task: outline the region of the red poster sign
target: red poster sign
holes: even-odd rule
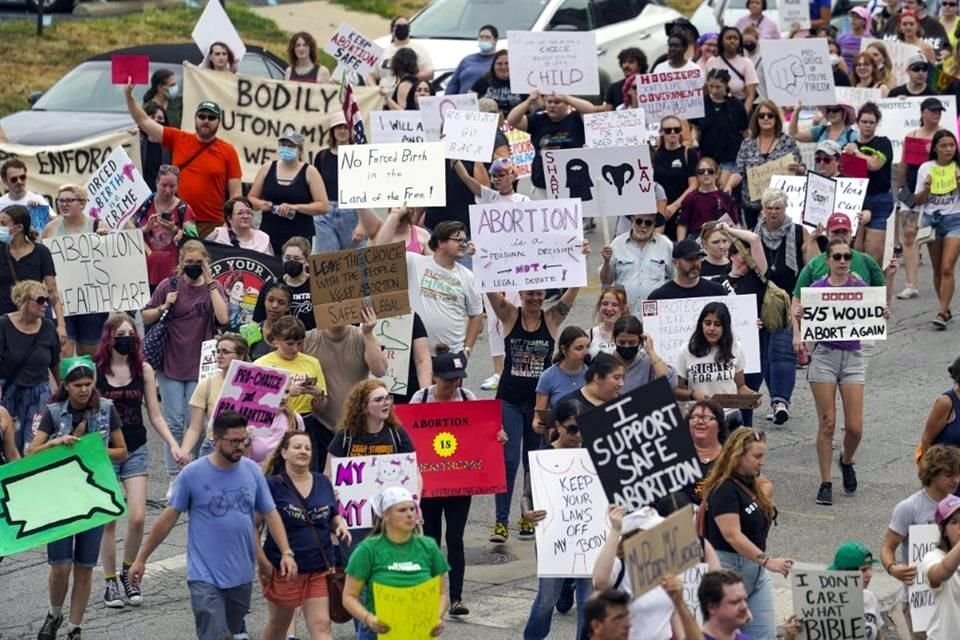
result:
[[[931,140],[914,137],[904,137],[903,162],[909,165],[918,166],[929,160],[929,156]]]
[[[423,481],[423,498],[502,493],[507,489],[503,445],[496,437],[502,423],[500,402],[496,400],[478,400],[438,403],[395,405],[395,411],[405,430],[413,440]]]
[[[841,164],[840,172],[842,176],[854,178],[868,178],[868,169],[867,160],[853,154],[843,153],[840,160]]]

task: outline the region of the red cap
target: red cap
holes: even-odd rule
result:
[[[826,230],[829,232],[841,228],[849,230],[852,230],[852,224],[850,219],[846,214],[839,212],[835,212],[829,216],[826,225]]]

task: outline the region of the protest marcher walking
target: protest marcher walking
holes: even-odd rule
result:
[[[684,123],[678,118],[669,115],[661,119],[659,131],[659,141],[651,159],[654,170],[653,180],[662,186],[667,198],[667,205],[663,215],[667,218],[664,233],[672,240],[678,240],[677,229],[677,215],[686,197],[697,189],[698,185],[696,175],[697,151],[684,144],[683,135]]]
[[[926,640],[946,640],[953,637],[960,625],[960,576],[957,572],[960,567],[960,497],[951,495],[942,499],[938,504],[935,514],[935,521],[940,531],[940,538],[937,548],[929,551],[920,564],[918,571],[922,572],[933,594],[934,606],[926,631]]]
[[[322,411],[327,401],[326,383],[324,373],[317,358],[302,352],[306,333],[302,323],[292,316],[284,316],[272,324],[267,338],[275,350],[253,361],[257,364],[286,371],[292,374],[290,385],[288,389],[289,406],[303,419],[312,413]]]
[[[661,300],[716,296],[725,296],[729,292],[721,285],[701,277],[700,272],[701,263],[705,253],[698,242],[689,237],[676,243],[672,248],[673,274],[673,279],[650,292],[647,298],[651,300]]]
[[[862,577],[861,584],[863,590],[865,635],[870,640],[882,640],[882,629],[884,622],[876,595],[868,589],[873,573],[873,566],[878,563],[873,557],[867,546],[861,542],[853,540],[845,540],[835,551],[833,562],[827,567],[827,571],[859,571]]]
[[[510,90],[509,71],[509,55],[505,49],[500,49],[493,56],[486,73],[477,80],[469,90],[477,94],[479,100],[486,98],[496,101],[501,114],[506,117],[514,107],[523,102],[528,96],[514,93]]]
[[[627,640],[632,629],[628,607],[630,603],[630,595],[624,592],[612,589],[608,589],[597,592],[588,599],[584,606],[584,623],[586,640]]]
[[[744,53],[740,28],[728,25],[722,28],[719,35],[719,48],[718,55],[707,62],[705,70],[708,74],[713,70],[728,70],[732,72],[731,80],[728,86],[733,97],[743,102],[746,112],[752,112],[754,103],[757,97],[759,81],[753,62],[742,54]]]
[[[134,218],[137,224],[143,231],[144,241],[150,249],[146,257],[148,280],[152,293],[163,279],[173,275],[177,265],[179,245],[185,236],[196,238],[197,232],[194,212],[190,205],[178,197],[179,177],[180,171],[176,166],[165,164],[158,168],[156,183],[156,192],[142,206]]]
[[[546,424],[536,412],[554,408],[562,398],[580,389],[586,383],[585,374],[591,357],[589,353],[589,335],[578,326],[570,325],[563,329],[556,341],[556,351],[551,361],[552,363],[541,375],[535,390],[535,412],[532,423],[534,431],[543,434]]]
[[[634,315],[624,315],[614,325],[613,335],[615,348],[613,355],[624,365],[624,389],[628,391],[639,387],[658,377],[666,377],[671,387],[675,389],[677,385],[677,374],[675,369],[667,363],[656,353],[652,337],[644,333],[642,322]]]
[[[960,447],[960,402],[960,364],[960,358],[956,358],[947,370],[953,383],[952,388],[938,396],[928,416],[921,438],[920,448],[921,452],[937,444],[951,445]]]
[[[317,326],[313,308],[309,278],[309,266],[308,261],[311,245],[306,238],[295,236],[286,241],[281,248],[279,254],[282,260],[283,274],[280,281],[290,290],[292,297],[289,313],[301,321],[308,332]],[[254,309],[253,322],[262,322],[266,316],[265,305],[267,282],[261,290]]]
[[[598,323],[587,332],[590,342],[589,350],[592,357],[601,352],[612,353],[615,349],[613,332],[614,326],[618,319],[624,315],[629,314],[630,310],[626,293],[622,287],[610,286],[603,286],[594,311],[594,320]]]
[[[724,186],[735,166],[738,151],[748,127],[748,113],[745,109],[742,101],[730,94],[730,71],[723,68],[709,70],[706,76],[704,99],[704,117],[690,122],[696,129],[696,136],[702,156],[712,158],[719,164],[720,172],[716,179],[717,185]]]
[[[721,452],[723,444],[729,435],[729,430],[725,418],[724,410],[715,401],[707,399],[694,402],[687,414],[688,429],[697,453],[697,457],[701,472],[701,480],[690,487],[688,494],[693,504],[701,505],[703,497],[703,485]]]
[[[720,170],[717,161],[712,158],[704,156],[697,161],[696,176],[697,188],[684,197],[679,213],[676,217],[678,241],[688,237],[696,239],[700,236],[701,229],[710,222],[716,222],[725,217],[730,218],[733,224],[739,224],[739,216],[738,207],[731,196],[719,188],[718,183]]]
[[[271,281],[263,286],[261,292],[263,318],[259,322],[254,321],[241,325],[238,330],[246,339],[250,347],[251,359],[255,360],[276,350],[270,337],[275,322],[290,314],[293,293],[284,282]]]
[[[894,209],[894,199],[891,192],[892,178],[893,150],[891,141],[887,137],[875,135],[882,115],[878,106],[872,102],[866,102],[857,113],[858,140],[844,148],[845,153],[854,155],[866,161],[868,172],[867,194],[862,208],[870,212],[870,220],[867,224],[862,249],[879,263],[883,260],[885,234],[887,233],[887,222]]]
[[[625,233],[616,236],[609,246],[604,246],[601,254],[603,260],[600,272],[601,283],[605,286],[621,287],[634,314],[641,313],[640,303],[649,297],[652,292],[674,277],[673,253],[674,245],[670,239],[655,230],[666,224],[663,216],[657,213],[643,213],[632,216],[630,229]]]

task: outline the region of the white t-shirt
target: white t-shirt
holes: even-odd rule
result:
[[[717,363],[718,347],[712,348],[705,357],[697,357],[692,354],[687,346],[680,350],[677,357],[677,375],[687,380],[687,388],[693,391],[700,391],[711,396],[719,394],[737,394],[737,388],[735,380],[736,373],[743,372],[745,359],[739,343],[735,341],[732,349],[734,358],[728,363]]]
[[[596,357],[601,352],[610,354],[614,354],[616,350],[616,345],[611,332],[609,340],[602,336],[602,325],[597,325],[590,330],[591,341],[589,345],[589,352],[592,357]]]
[[[932,215],[935,211],[939,211],[941,215],[951,215],[960,213],[960,189],[955,188],[948,193],[939,194],[933,193],[936,189],[936,184],[931,184],[931,192],[926,203],[922,204],[922,213]],[[934,159],[923,163],[918,170],[916,193],[923,191],[924,184],[926,179],[931,173],[932,168],[938,165]]]
[[[700,72],[705,79],[705,75],[699,65],[695,62],[691,60],[686,61],[684,65],[678,68],[672,67],[668,60],[664,60],[653,68],[652,73],[688,71],[695,71]]]
[[[930,584],[929,575],[930,568],[944,559],[947,554],[938,548],[928,552],[921,563],[920,571],[927,577],[927,581],[934,596],[934,607],[926,633],[927,640],[954,640],[957,636],[957,632],[960,627],[960,572],[956,572],[936,589]]]
[[[475,201],[479,204],[483,203],[500,202],[526,202],[532,199],[527,195],[515,192],[508,195],[504,195],[495,190],[485,186],[481,185],[481,193],[475,197]]]
[[[880,614],[879,605],[877,598],[870,590],[864,590],[863,594],[864,598],[864,612],[866,636],[866,640],[876,640],[878,630],[883,626],[883,620]]]
[[[671,618],[674,612],[673,602],[662,587],[656,587],[637,599],[633,599],[628,608],[631,622],[629,636],[629,640],[669,640],[672,636]],[[610,580],[612,587],[632,595],[632,585],[630,579],[629,571],[623,571],[623,577],[619,585],[614,584],[620,573],[623,561],[615,557],[611,573]]]
[[[10,192],[7,193],[0,197],[0,209],[15,205],[29,206],[29,203],[34,203],[46,205],[47,201],[43,196],[27,191],[22,199],[12,199]],[[54,207],[51,207],[51,217],[55,215]]]
[[[411,306],[420,316],[426,328],[431,351],[439,342],[448,345],[451,353],[459,353],[463,350],[469,316],[481,315],[483,308],[480,294],[475,290],[473,273],[458,262],[450,270],[440,266],[433,257],[406,252],[408,278]]]
[[[392,43],[385,49],[379,70],[380,77],[379,86],[393,90],[399,80],[394,74],[390,67],[390,64],[393,56],[400,47]],[[412,40],[403,47],[414,49],[417,55],[419,69],[429,68],[433,68],[432,60],[426,48],[421,44]]]

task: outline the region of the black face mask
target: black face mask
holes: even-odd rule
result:
[[[291,260],[283,263],[283,270],[286,275],[292,278],[297,278],[304,272],[304,265],[303,263]]]
[[[636,358],[639,352],[639,345],[633,346],[621,346],[616,346],[616,350],[619,356],[625,361],[631,361]]]
[[[198,264],[188,264],[183,267],[183,272],[189,279],[194,280],[200,278],[203,273],[203,266]]]
[[[395,39],[400,40],[406,40],[408,37],[410,32],[410,28],[408,24],[402,24],[400,25],[396,25],[394,29],[394,33]]]
[[[743,43],[742,47],[745,51],[753,53],[752,52],[757,49],[757,44],[755,43]]]
[[[135,340],[134,336],[118,336],[114,338],[113,348],[116,352],[122,355],[130,355],[134,350],[135,344]]]

